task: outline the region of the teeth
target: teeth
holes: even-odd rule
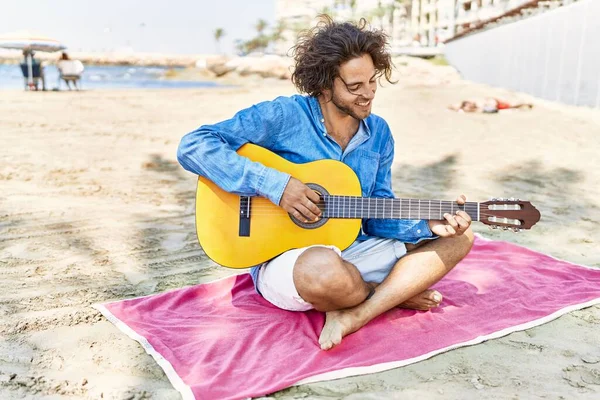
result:
[[[362,103],[356,103],[360,106],[365,106],[369,104],[369,101]]]

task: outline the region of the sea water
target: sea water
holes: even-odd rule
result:
[[[218,87],[217,83],[206,81],[178,80],[167,75],[175,75],[183,68],[151,67],[123,66],[102,66],[86,65],[80,82],[82,89],[130,89],[149,88],[153,89],[160,88],[187,88]],[[0,64],[0,89],[24,89],[24,79],[19,64]],[[59,74],[55,65],[47,65],[44,70],[47,90],[52,90],[59,87]],[[66,90],[67,86],[64,81],[60,83],[60,90]],[[39,86],[41,90],[41,81]]]

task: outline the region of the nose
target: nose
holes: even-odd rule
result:
[[[372,100],[375,96],[376,89],[377,87],[377,83],[375,82],[366,86],[365,86],[361,93],[360,92],[361,97],[363,97],[368,100]]]
[[[367,100],[372,100],[375,96],[375,89],[373,88],[367,88],[369,89],[365,90],[361,93],[360,92],[360,97],[361,97]]]

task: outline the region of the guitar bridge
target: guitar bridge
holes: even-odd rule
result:
[[[239,237],[250,237],[250,219],[251,201],[251,197],[247,196],[240,196],[240,201],[239,224]]]

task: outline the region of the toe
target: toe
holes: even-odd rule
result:
[[[329,341],[322,343],[320,347],[321,347],[322,350],[328,350],[332,348],[333,346],[331,342]]]
[[[432,290],[430,294],[427,296],[429,300],[433,302],[437,305],[439,305],[441,302],[443,298],[443,297],[440,292],[439,292],[436,290]]]

